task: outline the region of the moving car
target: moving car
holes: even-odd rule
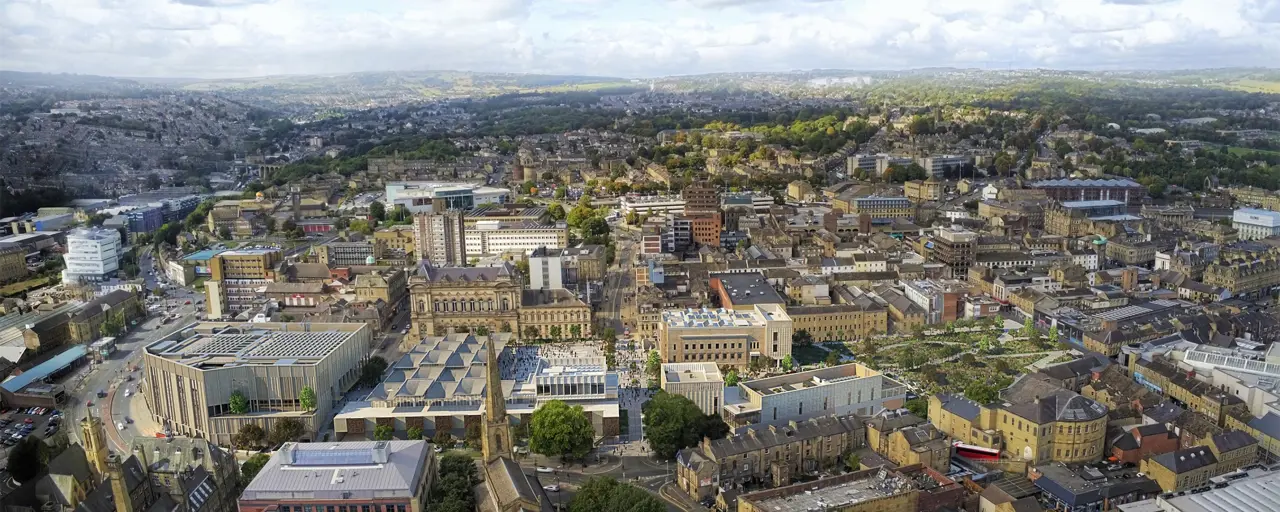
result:
[[[536,471],[536,472],[541,473],[553,473],[554,471],[553,469],[548,467],[542,466],[537,466]]]
[[[551,485],[548,485],[543,487],[544,490],[550,492],[558,492],[560,489],[559,485],[555,484]]]

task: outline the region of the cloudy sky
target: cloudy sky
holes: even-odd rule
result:
[[[948,66],[997,68],[1032,67],[1083,69],[1170,69],[1239,66],[1280,66],[1280,0],[0,0],[0,69],[148,77],[230,77],[363,71],[441,69],[645,77],[731,71],[779,71],[816,68],[891,69]]]

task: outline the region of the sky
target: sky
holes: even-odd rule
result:
[[[116,76],[225,78],[289,74],[329,74],[364,71],[449,70],[590,75],[635,78],[707,73],[828,68],[872,70],[938,67],[1097,69],[1180,69],[1247,66],[1280,67],[1280,0],[0,0],[0,69]]]

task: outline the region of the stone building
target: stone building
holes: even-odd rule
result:
[[[705,438],[698,446],[684,449],[677,453],[676,467],[677,485],[685,492],[698,499],[713,495],[718,488],[740,490],[750,486],[764,485],[774,487],[789,485],[795,479],[827,470],[842,464],[845,455],[865,446],[864,428],[856,415],[838,416],[831,415],[780,425],[748,428],[744,433],[712,441]]]
[[[414,337],[439,336],[453,332],[474,332],[479,329],[489,332],[510,332],[521,338],[570,337],[591,336],[591,308],[567,290],[525,290],[523,280],[509,262],[495,267],[436,267],[425,261],[419,265],[417,273],[408,280],[411,307],[411,327]]]

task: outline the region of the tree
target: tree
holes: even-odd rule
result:
[[[860,468],[860,457],[855,453],[850,452],[845,458],[845,463],[850,469],[850,471],[858,471]]]
[[[466,454],[454,452],[448,452],[439,458],[439,475],[431,492],[432,512],[470,512],[476,509],[472,490],[480,481],[475,462]]]
[[[249,403],[247,398],[243,392],[239,390],[236,390],[231,393],[229,403],[231,414],[246,414],[249,410]]]
[[[737,369],[731,369],[724,375],[724,382],[726,386],[735,386],[739,384],[740,378]]]
[[[375,201],[370,204],[369,209],[370,217],[375,220],[380,222],[386,220],[386,208],[384,204],[378,201]]]
[[[151,295],[158,297],[164,297],[166,293],[162,287],[158,286],[151,290]]]
[[[19,482],[27,482],[41,475],[49,459],[48,446],[38,436],[30,436],[25,438],[10,450],[8,458],[8,467],[12,478]]]
[[[473,331],[475,335],[480,336],[488,336],[490,332],[487,326],[478,326]]]
[[[557,456],[563,459],[582,459],[592,448],[594,437],[594,431],[589,419],[581,406],[570,406],[559,400],[551,400],[540,406],[532,415],[530,430],[531,434],[529,447],[532,452],[550,457]]]
[[[562,330],[561,326],[556,325],[550,327],[549,332],[551,339],[560,339],[562,335]]]
[[[270,444],[274,446],[282,445],[283,443],[295,441],[300,438],[305,434],[305,427],[299,420],[292,418],[284,418],[277,421],[271,430],[269,438]]]
[[[374,356],[365,362],[362,368],[361,377],[360,381],[363,386],[373,386],[377,384],[381,381],[383,373],[388,366],[387,361],[379,356]]]
[[[317,402],[316,394],[313,388],[308,385],[301,390],[299,397],[299,401],[302,408],[307,411],[312,411],[316,410]]]
[[[1050,328],[1048,335],[1048,341],[1053,344],[1057,344],[1059,342],[1059,338],[1060,334],[1057,326],[1055,325]]]
[[[432,443],[444,447],[450,447],[453,443],[453,439],[451,433],[447,430],[441,429],[437,429],[432,439]]]
[[[723,438],[728,432],[728,427],[718,415],[704,415],[695,403],[686,397],[659,391],[653,398],[643,405],[643,423],[650,449],[661,459],[672,459],[679,450],[699,443],[704,436],[713,439]]]
[[[983,405],[993,402],[999,397],[999,390],[994,386],[982,381],[974,381],[964,388],[964,395],[969,399]]]
[[[385,441],[392,440],[394,433],[394,427],[390,425],[376,425],[374,431],[374,440]]]
[[[579,228],[580,234],[585,242],[595,244],[605,244],[609,242],[609,238],[610,229],[607,222],[603,217],[597,216],[593,216],[584,221]]]
[[[582,332],[582,327],[578,324],[574,324],[569,327],[570,338],[575,339],[581,338]]]
[[[787,353],[783,358],[781,362],[781,366],[783,370],[788,372],[792,370],[794,365],[793,359],[791,355]]]
[[[246,485],[253,480],[265,465],[269,462],[270,458],[267,454],[261,453],[256,453],[251,456],[242,464],[240,472],[242,485]]]
[[[657,379],[660,377],[662,361],[660,353],[656,350],[650,350],[650,351],[647,357],[645,370],[647,375],[652,379]]]
[[[539,338],[540,332],[538,328],[534,326],[527,326],[525,329],[525,337],[529,339]]]
[[[512,331],[512,327],[510,323],[508,322],[503,322],[503,323],[500,328],[500,332],[507,333],[513,332]]]
[[[916,399],[907,400],[904,407],[914,415],[927,420],[928,412],[928,403],[926,399],[922,398],[914,398]]]
[[[256,423],[246,423],[240,428],[233,441],[233,444],[240,449],[249,449],[259,447],[263,445],[267,438],[265,430],[261,426]]]
[[[616,329],[612,327],[605,327],[601,332],[601,339],[605,342],[606,346],[613,345],[616,341],[617,336]]]
[[[233,237],[230,230],[227,226],[223,226],[218,228],[217,233],[218,237],[222,240],[229,240]]]
[[[155,173],[149,173],[146,178],[146,188],[150,190],[158,189],[162,186],[162,182],[160,177]]]
[[[570,503],[568,508],[569,512],[662,512],[666,510],[666,506],[651,494],[631,485],[619,482],[615,479],[610,477],[592,477],[582,484]]]
[[[824,360],[824,364],[828,366],[835,366],[840,364],[841,360],[841,356],[839,352],[833,350],[828,352],[828,353]]]
[[[472,423],[465,428],[465,441],[468,447],[475,450],[482,450],[482,427],[477,423]]]
[[[566,198],[568,193],[568,189],[563,186],[559,186],[554,190],[553,197],[556,199],[562,199]]]
[[[271,216],[267,216],[264,220],[264,226],[268,234],[275,232],[277,227],[275,218]]]
[[[993,369],[1000,373],[1006,373],[1010,370],[1009,364],[1003,359],[996,359],[993,363]]]
[[[1024,337],[1028,337],[1032,336],[1032,333],[1036,331],[1033,321],[1029,316],[1024,322],[1022,330],[1022,334]]]
[[[548,207],[547,212],[548,216],[550,216],[551,220],[558,221],[566,220],[566,213],[563,206],[559,203],[553,203]]]
[[[804,329],[800,329],[793,332],[793,346],[810,346],[813,342],[813,337]]]
[[[407,440],[419,440],[423,438],[424,434],[424,428],[417,426],[412,426],[407,428]]]

